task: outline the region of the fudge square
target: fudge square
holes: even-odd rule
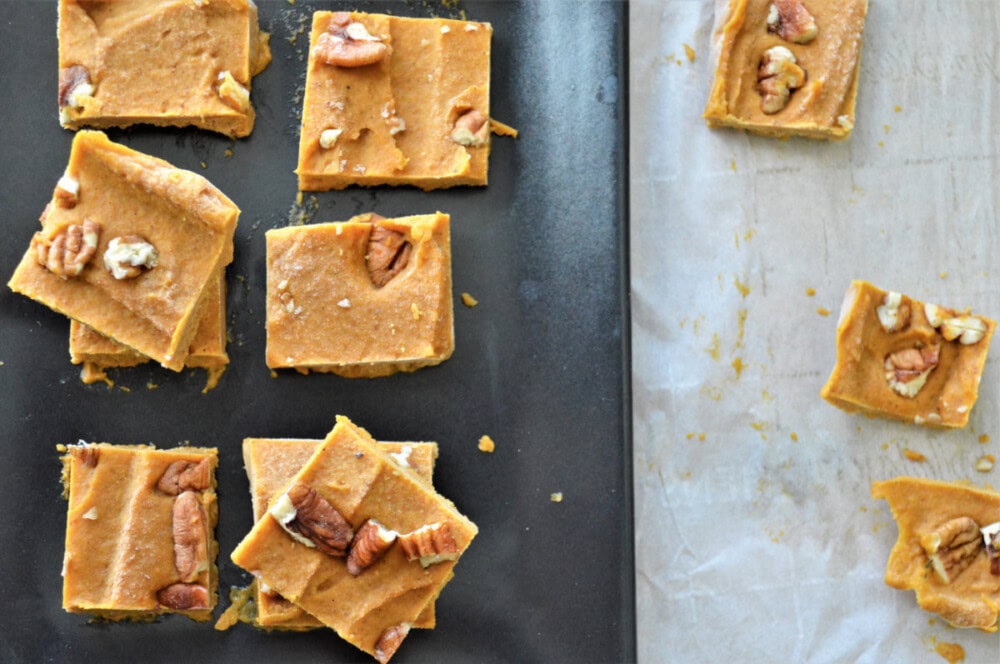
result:
[[[485,23],[440,19],[417,19],[375,14],[320,11],[314,14],[310,39],[310,50],[304,99],[297,173],[301,190],[341,189],[351,185],[412,185],[427,190],[463,185],[486,185],[491,128],[489,102],[491,25]]]
[[[450,357],[454,349],[449,216],[440,213],[389,219],[374,215],[361,215],[346,222],[287,227],[266,232],[267,271],[266,304],[267,332],[266,362],[269,368],[295,368],[304,373],[309,371],[332,372],[345,377],[377,377],[437,364]]]
[[[867,9],[867,0],[721,0],[717,2],[716,25],[712,42],[712,60],[715,66],[714,80],[703,117],[710,127],[733,127],[773,137],[800,136],[817,139],[843,139],[849,136],[854,124],[862,35]]]
[[[265,517],[273,499],[281,495],[290,482],[322,444],[323,440],[246,438],[243,443],[244,463],[249,480],[255,522]],[[254,593],[257,610],[255,625],[270,629],[302,630],[323,627],[323,623],[271,590],[263,590],[257,582]],[[438,452],[438,445],[432,442],[413,443],[379,442],[378,447],[400,464],[413,469],[414,473],[430,486],[434,465]],[[432,602],[427,606],[412,626],[420,628],[434,628],[436,620]]]
[[[229,361],[226,351],[225,304],[225,275],[221,272],[209,285],[205,309],[189,349],[189,353],[185,361],[185,368],[205,368],[209,373],[209,389],[215,385]],[[132,367],[149,362],[149,358],[97,332],[90,327],[73,320],[70,325],[69,349],[72,364],[82,364],[81,379],[87,384],[108,379],[105,371],[110,368]]]
[[[194,126],[236,137],[250,135],[255,117],[249,98],[252,77],[264,69],[271,59],[267,34],[259,31],[256,5],[250,0],[117,0],[113,2],[86,0],[59,0],[59,105],[61,125],[69,129],[119,127],[142,123],[165,126]]]
[[[1000,616],[1000,493],[964,485],[911,477],[899,477],[872,484],[872,497],[887,499],[898,528],[898,538],[891,551],[886,568],[885,584],[902,590],[914,590],[919,606],[924,610],[939,614],[953,626],[996,632]]]
[[[231,559],[272,589],[335,630],[344,639],[383,662],[388,661],[409,630],[449,580],[457,560],[477,533],[477,527],[412,471],[381,451],[368,433],[339,415],[334,428],[302,469],[234,551]]]
[[[207,302],[208,286],[232,259],[234,232],[240,209],[201,176],[112,142],[100,131],[80,131],[74,138],[69,164],[42,216],[42,230],[36,234],[9,282],[8,287],[78,321],[173,370],[181,371]]]
[[[63,607],[67,612],[86,613],[105,619],[147,619],[161,613],[182,613],[199,621],[210,620],[216,601],[217,575],[215,560],[218,550],[213,531],[217,522],[216,482],[217,452],[214,448],[183,447],[164,451],[140,445],[81,444],[62,447],[63,481],[68,504],[63,575]]]
[[[995,320],[919,301],[897,292],[886,292],[865,281],[853,281],[845,297],[837,329],[837,361],[828,381],[821,390],[821,397],[843,410],[905,421],[936,428],[960,428],[966,425],[976,398],[991,338],[996,327]]]

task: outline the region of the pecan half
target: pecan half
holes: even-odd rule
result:
[[[375,519],[368,519],[359,528],[352,541],[346,563],[348,572],[353,576],[357,576],[365,569],[379,561],[389,549],[398,537],[397,532],[387,529]]]
[[[420,564],[424,567],[444,561],[455,560],[458,556],[458,548],[453,538],[448,522],[432,523],[409,533],[399,535],[399,543],[409,561],[420,560]]]
[[[477,109],[471,109],[461,114],[455,121],[450,137],[453,142],[468,147],[478,147],[487,144],[490,130],[488,118]]]
[[[352,537],[351,526],[336,508],[309,486],[299,483],[278,499],[269,511],[278,522],[294,539],[334,557],[344,557]]]
[[[82,225],[72,224],[59,231],[52,238],[46,238],[43,232],[36,233],[32,241],[37,262],[55,275],[65,278],[70,278],[78,276],[96,253],[101,227],[95,222],[85,219]]]
[[[409,632],[411,627],[410,623],[402,623],[402,624],[389,628],[382,633],[375,646],[374,655],[377,661],[381,664],[386,664],[395,653]]]
[[[177,495],[186,491],[200,491],[210,487],[212,476],[210,461],[207,457],[198,462],[177,461],[170,464],[157,483],[157,489],[168,495]]]
[[[970,517],[965,516],[952,519],[944,523],[931,533],[922,536],[920,543],[928,557],[930,566],[942,582],[949,583],[970,565],[983,549],[984,544],[978,524]]]
[[[819,31],[814,18],[806,8],[801,0],[773,0],[770,6],[767,21],[768,32],[774,33],[786,41],[802,44],[807,43],[816,37]]]
[[[176,583],[157,591],[157,601],[164,607],[175,610],[184,610],[205,609],[209,608],[209,596],[207,588],[199,584],[187,583]]]
[[[173,506],[173,534],[175,566],[183,582],[195,581],[199,573],[207,569],[208,534],[207,529],[207,518],[197,493],[187,490],[176,497]]]
[[[762,98],[761,108],[764,113],[771,114],[779,112],[787,105],[791,92],[799,88],[806,82],[806,71],[799,66],[793,53],[784,46],[773,46],[763,53],[758,69],[758,81],[757,90]]]
[[[407,266],[412,250],[412,245],[407,241],[403,233],[393,230],[373,221],[367,245],[366,261],[371,281],[375,286],[380,288],[384,286]]]
[[[883,303],[876,308],[876,314],[883,329],[888,333],[893,333],[901,331],[907,327],[910,321],[911,307],[909,299],[896,292],[888,292],[884,298]]]
[[[137,235],[128,235],[114,238],[110,241],[103,257],[105,267],[116,280],[122,280],[135,278],[156,266],[159,258],[156,248],[142,237]]]
[[[923,387],[931,373],[937,365],[939,360],[939,344],[933,344],[925,346],[902,349],[889,354],[884,360],[885,377],[888,384],[893,391],[902,396],[910,398],[915,397]]]
[[[370,34],[362,23],[350,20],[350,13],[338,12],[332,18],[327,30],[318,37],[314,51],[315,57],[327,64],[348,68],[360,67],[380,62],[388,53],[388,46],[381,39]]]
[[[82,106],[80,98],[86,96],[92,96],[94,89],[87,68],[81,65],[73,65],[59,70],[58,104],[60,108],[69,107],[78,108]]]

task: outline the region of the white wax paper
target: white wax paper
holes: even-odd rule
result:
[[[871,482],[904,474],[1000,487],[1000,466],[985,475],[974,468],[982,454],[1000,455],[1000,391],[997,386],[1000,339],[996,340],[967,429],[947,432],[845,414],[817,396],[834,363],[837,314],[850,280],[857,278],[924,300],[1000,318],[998,203],[1000,108],[1000,3],[990,0],[896,2],[871,0],[864,37],[856,126],[850,139],[841,143],[766,139],[731,130],[708,130],[701,118],[714,68],[709,56],[714,4],[706,0],[633,0],[630,9],[631,252],[638,634],[641,662],[944,662],[934,649],[940,643],[960,643],[967,662],[1000,662],[998,634],[955,629],[917,607],[913,593],[884,585],[884,566],[897,534],[887,503],[870,498]],[[926,455],[926,463],[906,459],[906,448]]]

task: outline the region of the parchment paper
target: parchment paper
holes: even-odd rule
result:
[[[883,584],[884,566],[897,534],[887,503],[870,498],[870,482],[903,474],[1000,486],[1000,466],[986,474],[975,471],[982,454],[1000,455],[999,348],[994,347],[967,430],[943,432],[845,414],[817,396],[836,359],[834,335],[842,297],[853,277],[940,304],[1000,317],[997,216],[1000,4],[992,0],[896,2],[872,0],[865,30],[856,126],[851,139],[840,143],[764,139],[729,130],[707,130],[701,117],[714,67],[708,56],[714,4],[703,0],[635,0],[630,7],[631,246],[638,634],[641,661],[714,662],[941,662],[938,644],[960,643],[967,662],[1000,662],[998,635],[953,628],[917,607],[914,595]],[[925,463],[906,459],[905,448],[926,455]]]

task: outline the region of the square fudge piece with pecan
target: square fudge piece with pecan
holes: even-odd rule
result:
[[[381,450],[367,432],[340,416],[335,427],[282,493],[271,501],[266,518],[261,518],[232,554],[233,561],[256,576],[259,581],[308,612],[357,647],[386,663],[410,630],[451,577],[454,566],[477,533],[477,527],[412,471]]]
[[[264,518],[274,499],[281,495],[295,476],[310,459],[323,442],[322,440],[247,438],[243,443],[244,462],[249,481],[255,522]],[[302,630],[323,627],[323,623],[271,589],[263,589],[257,582],[254,594],[257,609],[255,625],[269,629]],[[431,442],[416,443],[378,442],[379,449],[388,454],[399,464],[412,469],[419,478],[431,485],[433,469],[438,452],[438,444]],[[418,628],[433,628],[435,624],[434,606],[431,602],[412,625]]]
[[[189,368],[205,368],[209,376],[206,391],[216,386],[229,361],[226,351],[225,300],[225,275],[221,272],[209,285],[205,310],[191,343],[184,367]],[[106,369],[131,367],[150,362],[149,358],[97,332],[88,326],[72,320],[70,326],[69,348],[72,364],[82,364],[81,380],[88,384],[100,381],[110,382]]]
[[[891,480],[873,483],[871,496],[887,500],[898,527],[898,538],[891,551],[885,573],[885,584],[902,590],[914,590],[919,606],[924,610],[939,614],[953,626],[995,632],[1000,618],[1000,493],[959,484],[908,477],[898,477]]]
[[[59,0],[59,105],[61,125],[69,129],[119,127],[140,124],[167,126],[194,126],[238,138],[251,133],[255,117],[249,98],[252,77],[264,69],[271,59],[267,34],[259,31],[256,5],[250,0]]]
[[[267,231],[267,367],[282,368],[335,373],[347,377],[377,377],[437,364],[451,356],[454,346],[449,215],[437,214],[388,219],[375,215],[361,215],[346,222],[291,227]]]
[[[207,303],[209,286],[232,259],[233,236],[240,209],[201,176],[112,142],[101,132],[83,130],[75,136],[68,166],[42,216],[42,225],[9,282],[9,287],[178,372],[182,369]]]
[[[64,448],[63,481],[68,504],[63,575],[63,609],[76,613],[88,613],[103,619],[146,619],[162,613],[182,613],[196,620],[210,620],[216,602],[217,574],[215,564],[218,548],[213,534],[217,521],[216,483],[217,451],[213,448],[185,447],[161,451],[147,446],[124,446],[82,443]]]
[[[485,23],[440,19],[417,19],[375,14],[319,11],[313,17],[297,171],[301,190],[341,189],[350,185],[412,185],[427,190],[463,185],[486,185],[491,128],[489,103],[491,26]]]
[[[717,0],[715,28],[712,45],[712,58],[715,65],[714,80],[704,116],[709,127],[729,126],[773,137],[800,136],[817,139],[843,139],[849,136],[854,124],[862,36],[867,10],[867,0]]]
[[[918,301],[896,292],[886,292],[865,281],[854,281],[845,296],[837,329],[837,361],[829,379],[820,395],[832,404],[849,412],[858,412],[940,428],[960,428],[965,426],[978,394],[978,389],[990,342],[997,323],[991,319]]]

